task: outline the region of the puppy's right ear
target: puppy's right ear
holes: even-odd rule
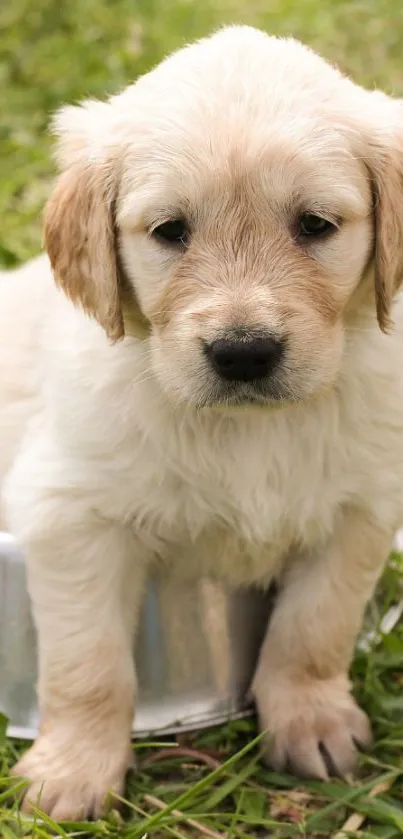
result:
[[[60,176],[45,210],[45,245],[50,258],[56,283],[73,302],[98,321],[113,342],[124,336],[123,316],[121,310],[114,213],[114,174],[110,163],[95,144],[104,133],[105,125],[97,135],[96,117],[104,117],[109,105],[93,102],[80,107],[63,109],[55,120],[55,129],[59,137],[59,162],[64,170]]]

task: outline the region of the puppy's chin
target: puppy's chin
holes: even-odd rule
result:
[[[331,390],[334,385],[334,380],[328,380],[304,389],[288,387],[284,384],[265,388],[258,384],[255,390],[252,385],[235,385],[231,388],[212,388],[189,397],[186,401],[189,406],[201,411],[207,411],[230,414],[257,411],[278,411],[291,406],[307,402]]]
[[[260,384],[234,384],[227,386],[223,385],[207,390],[205,394],[200,394],[195,402],[197,407],[202,410],[210,410],[223,413],[259,410],[277,410],[292,402],[299,401],[298,397],[292,397],[284,388],[274,387],[265,387]]]

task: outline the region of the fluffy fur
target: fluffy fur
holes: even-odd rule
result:
[[[42,733],[14,770],[31,780],[25,806],[41,792],[41,807],[57,819],[100,814],[108,790],[121,790],[129,757],[129,735],[136,688],[130,645],[149,564],[163,562],[173,574],[219,577],[234,586],[280,580],[279,598],[261,654],[253,685],[262,727],[270,729],[265,751],[270,764],[323,778],[331,771],[342,774],[354,768],[357,746],[369,743],[369,723],[350,695],[347,671],[361,618],[403,517],[403,303],[397,294],[403,271],[403,116],[400,104],[380,93],[364,91],[295,40],[280,40],[248,28],[235,26],[182,50],[106,104],[92,101],[64,109],[55,119],[61,175],[46,211],[45,236],[55,281],[45,256],[0,279],[0,335],[2,358],[0,397],[4,516],[25,550],[39,649]],[[203,349],[214,340],[239,334],[245,337],[266,334],[285,341],[285,352],[273,375],[260,384],[222,382]],[[185,218],[191,234],[186,245],[169,246],[155,238],[155,227],[178,217]],[[301,241],[297,220],[308,211],[335,223],[333,234]]]

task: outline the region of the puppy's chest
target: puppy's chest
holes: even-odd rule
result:
[[[141,467],[143,480],[141,497],[137,498],[134,514],[135,524],[158,541],[168,554],[173,550],[179,564],[182,548],[185,556],[190,550],[194,559],[201,554],[204,570],[210,559],[214,572],[220,554],[243,555],[248,564],[260,565],[260,555],[264,551],[269,565],[274,566],[294,543],[314,544],[331,531],[335,508],[341,497],[337,477],[338,468],[328,446],[318,453],[318,441],[314,439],[296,445],[288,435],[274,434],[258,425],[247,433],[195,438],[189,447],[180,440],[175,445],[167,445],[165,453],[160,452],[157,469],[155,460],[144,450]]]

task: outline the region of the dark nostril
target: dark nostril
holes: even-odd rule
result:
[[[271,373],[280,360],[283,350],[283,343],[273,337],[248,339],[218,339],[206,347],[206,351],[217,373],[224,379],[235,381],[250,381],[263,378]]]

